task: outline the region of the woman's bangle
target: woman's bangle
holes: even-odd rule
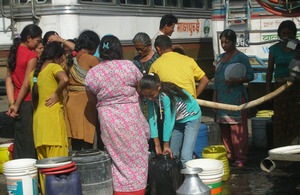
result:
[[[13,103],[9,103],[8,107],[9,106],[10,107],[14,105],[15,105],[14,101]]]
[[[63,42],[64,45],[67,40],[64,39]]]

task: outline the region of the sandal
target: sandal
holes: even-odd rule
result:
[[[246,163],[239,160],[238,160],[236,161],[235,161],[232,165],[236,167],[244,167],[245,164]]]

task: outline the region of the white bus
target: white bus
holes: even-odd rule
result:
[[[252,100],[262,97],[265,93],[266,72],[268,64],[269,47],[279,41],[277,34],[277,30],[281,22],[285,20],[293,20],[295,23],[298,29],[297,37],[300,38],[300,1],[297,0],[298,5],[294,6],[290,6],[291,10],[286,10],[284,5],[279,7],[275,5],[276,0],[214,0],[212,3],[212,31],[214,58],[223,52],[219,38],[221,32],[225,29],[231,29],[235,31],[237,35],[237,48],[248,56],[253,69],[255,77],[253,81],[249,83],[247,88],[248,90],[249,99]],[[273,105],[268,102],[260,106],[263,109],[271,109]],[[271,6],[263,7],[266,3],[258,4],[262,2],[270,2]],[[287,0],[285,1],[279,1],[283,3],[291,1]]]
[[[99,34],[100,38],[104,35],[110,33],[118,37],[121,41],[124,51],[124,58],[131,59],[137,54],[131,41],[137,32],[146,32],[151,38],[158,32],[160,19],[164,14],[173,14],[179,19],[171,38],[173,42],[175,50],[194,58],[201,67],[208,75],[213,73],[213,60],[212,33],[210,29],[211,23],[211,0],[37,0],[33,1],[29,0],[0,0],[1,12],[0,35],[0,79],[5,78],[8,51],[14,37],[16,37],[27,24],[34,23],[38,24],[42,29],[44,33],[48,31],[55,31],[62,37],[66,39],[78,37],[81,31],[88,29],[94,31]]]
[[[255,78],[254,83],[265,83],[266,70],[269,52],[268,48],[276,42],[278,42],[277,30],[281,22],[288,19],[294,21],[298,29],[297,37],[300,38],[300,1],[298,0],[298,5],[294,6],[294,10],[290,5],[291,10],[283,11],[285,7],[284,5],[279,8],[274,5],[277,0],[263,0],[258,2],[270,2],[272,8],[261,6],[265,4],[260,4],[255,0],[216,0],[212,2],[212,31],[214,54],[215,57],[222,53],[223,51],[220,44],[219,35],[225,29],[229,28],[233,30],[237,33],[237,49],[249,56],[251,64],[255,73]],[[269,12],[273,10],[278,10],[280,11]],[[281,3],[290,2],[287,0]]]

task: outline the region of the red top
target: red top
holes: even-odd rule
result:
[[[28,49],[27,47],[19,45],[16,56],[16,66],[14,72],[12,72],[12,77],[14,84],[15,87],[14,92],[14,99],[16,102],[21,87],[24,80],[26,70],[28,61],[29,61],[34,58],[38,58],[38,56],[35,52]],[[31,98],[30,91],[25,98],[24,101],[31,101]]]

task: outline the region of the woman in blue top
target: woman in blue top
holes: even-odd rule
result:
[[[273,132],[273,146],[278,147],[294,144],[299,144],[300,114],[299,116],[300,108],[299,100],[300,94],[300,84],[299,80],[296,80],[293,85],[281,94],[274,98],[274,114],[273,119],[274,123]],[[274,76],[275,80],[274,88],[276,89],[285,84],[289,80],[290,71],[288,67],[292,59],[294,54],[294,50],[287,48],[285,43],[286,42],[282,41],[273,45],[269,48],[269,52],[268,67],[266,77],[266,85],[267,93],[271,92],[270,88],[272,77],[275,68],[275,72]],[[290,20],[285,20],[279,25],[278,32],[278,37],[282,40],[296,39],[297,28],[294,22]]]
[[[199,106],[194,98],[181,88],[172,83],[166,82],[161,82],[159,77],[156,73],[151,73],[143,77],[140,81],[140,86],[141,92],[146,99],[147,97],[148,107],[148,113],[150,126],[151,138],[154,138],[156,154],[170,154],[172,158],[181,156],[181,161],[184,168],[187,161],[192,160],[193,151],[198,133],[201,123],[201,111]],[[156,108],[158,105],[160,112],[164,112],[163,141],[164,143],[162,151],[158,136],[157,123],[157,117]]]
[[[225,52],[218,57],[215,73],[214,82],[214,86],[213,101],[216,102],[234,105],[240,105],[248,101],[246,89],[243,84],[249,82],[254,79],[254,74],[248,58],[245,54],[236,49],[236,35],[234,31],[226,28],[220,35],[221,45]],[[248,141],[247,115],[247,111],[231,111],[218,109],[217,111],[216,122],[220,124],[222,141],[227,150],[229,159],[236,162],[233,164],[240,167],[247,161]],[[239,78],[230,78],[225,81],[225,71],[228,66],[235,63],[240,63],[244,65],[246,69],[246,75]]]

